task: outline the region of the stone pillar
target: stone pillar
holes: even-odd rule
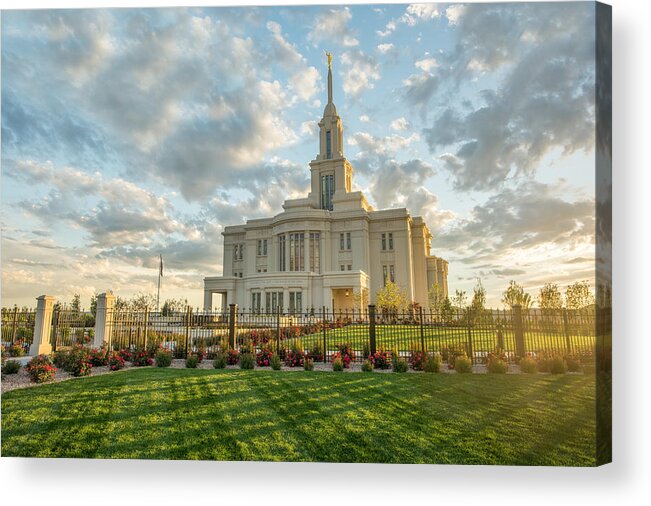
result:
[[[204,289],[204,311],[208,311],[208,312],[212,311],[212,291],[207,289]]]
[[[111,343],[113,331],[113,323],[116,299],[112,292],[110,292],[100,294],[97,299],[96,318],[94,342],[94,347],[100,347],[105,342],[110,345]]]
[[[42,295],[37,298],[37,306],[34,330],[33,342],[30,348],[29,356],[34,356],[42,354],[49,354],[52,352],[51,337],[51,328],[54,305],[55,297],[47,295]]]

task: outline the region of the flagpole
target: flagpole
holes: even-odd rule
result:
[[[159,303],[160,297],[160,288],[162,272],[163,267],[162,260],[162,255],[159,255],[159,261],[158,278],[157,299],[157,312],[160,312],[160,307]]]

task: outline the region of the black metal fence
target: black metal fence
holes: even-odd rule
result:
[[[381,350],[397,352],[406,357],[413,351],[439,352],[445,356],[450,353],[465,353],[476,363],[484,362],[489,353],[501,350],[510,361],[528,354],[555,353],[581,355],[584,361],[594,354],[596,316],[594,307],[577,310],[550,310],[513,308],[509,310],[457,311],[453,310],[443,313],[428,311],[418,308],[404,312],[376,312],[374,305],[363,311],[330,311],[324,308],[301,314],[285,314],[278,310],[272,313],[239,310],[233,304],[227,312],[193,311],[190,307],[181,312],[169,313],[115,310],[108,315],[106,339],[113,348],[135,348],[159,345],[172,351],[175,357],[182,358],[191,353],[201,351],[209,357],[228,347],[240,350],[247,348],[256,353],[266,347],[282,352],[291,347],[300,348],[322,360],[329,361],[341,347],[347,345],[353,352],[355,361],[363,361],[368,355]]]
[[[36,316],[36,311],[32,309],[21,309],[16,307],[12,308],[2,308],[1,313],[1,334],[2,344],[6,346],[19,345],[23,347],[27,350],[33,341]]]
[[[63,309],[55,309],[53,312],[51,330],[51,342],[53,351],[60,349],[72,347],[77,344],[87,344],[92,343],[94,335],[95,319],[94,315],[89,312],[79,310]]]

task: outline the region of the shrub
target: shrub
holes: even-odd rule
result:
[[[537,363],[537,370],[540,372],[549,372],[550,368],[551,360],[547,355],[543,354],[539,355],[536,361]]]
[[[19,357],[24,356],[25,352],[24,348],[20,344],[16,343],[12,345],[10,345],[7,349],[7,354],[11,357]]]
[[[498,357],[491,357],[487,362],[487,369],[489,373],[498,374],[503,374],[507,373],[508,369],[508,363],[504,360]]]
[[[53,380],[57,369],[48,355],[38,355],[29,361],[25,367],[31,381],[37,383],[44,383]]]
[[[393,372],[402,373],[407,372],[408,368],[408,364],[406,359],[397,355],[392,359],[392,364]]]
[[[537,371],[537,363],[533,358],[529,357],[525,357],[520,360],[520,369],[523,373],[530,374],[535,374]]]
[[[379,347],[381,348],[373,355],[369,357],[375,369],[389,369],[391,366],[391,358],[390,353],[386,351],[383,347]]]
[[[7,360],[2,366],[2,374],[17,374],[21,367],[21,365],[18,361],[14,360]]]
[[[368,359],[364,361],[362,365],[362,371],[365,372],[372,372],[374,368],[373,364],[370,359]]]
[[[104,344],[101,348],[94,348],[90,350],[89,359],[91,365],[95,367],[106,366],[108,361],[108,348]]]
[[[243,369],[254,369],[255,363],[255,355],[252,353],[244,353],[240,355],[240,368]]]
[[[410,352],[409,363],[413,369],[419,371],[423,370],[425,359],[426,361],[427,355],[425,352],[418,350],[413,350]]]
[[[273,370],[280,370],[281,368],[282,362],[279,355],[277,353],[273,353],[272,358],[271,356],[270,364]]]
[[[299,351],[295,351],[290,349],[286,354],[285,359],[285,364],[290,367],[296,367],[303,366],[305,357],[303,353]]]
[[[256,358],[256,363],[259,367],[270,366],[271,360],[273,353],[269,347],[267,346],[257,353]]]
[[[128,349],[123,349],[125,348],[121,349],[117,352],[121,358],[125,361],[131,361],[133,360],[133,356],[134,354]]]
[[[156,366],[159,367],[169,367],[172,362],[172,354],[170,350],[161,349],[156,352],[155,358]]]
[[[148,342],[145,348],[146,352],[151,358],[155,358],[157,354],[162,348],[162,344],[159,337],[157,336],[151,339],[153,340]]]
[[[314,369],[314,360],[310,358],[305,358],[304,361],[304,370],[309,371],[315,370]]]
[[[567,354],[565,357],[565,361],[567,365],[567,370],[570,372],[580,372],[582,368],[581,367],[581,360],[579,356],[572,354]]]
[[[140,349],[135,352],[132,359],[134,365],[138,367],[143,366],[149,366],[153,365],[153,361],[152,357],[150,357],[148,352],[144,349]]]
[[[240,354],[239,354],[238,350],[233,349],[229,348],[226,353],[227,364],[230,365],[236,365],[238,362],[240,358]]]
[[[216,369],[223,369],[226,367],[227,363],[227,358],[226,354],[222,352],[218,352],[213,362],[213,367]]]
[[[61,369],[65,369],[69,354],[68,350],[59,350],[54,353],[53,359],[53,363],[56,367]]]
[[[423,370],[428,373],[438,373],[440,370],[442,364],[441,357],[438,353],[429,353],[426,358],[423,365]]]
[[[350,343],[346,341],[346,343],[336,345],[339,351],[333,354],[332,357],[333,362],[338,359],[341,360],[344,368],[349,368],[350,364],[355,358],[355,354]]]
[[[197,367],[199,363],[199,359],[197,355],[195,354],[189,354],[185,362],[186,368],[197,368]]]
[[[558,355],[551,358],[549,365],[549,369],[552,374],[565,374],[568,368],[566,363],[563,357]]]
[[[125,361],[121,354],[118,352],[113,351],[108,354],[107,365],[111,371],[116,371],[121,369],[125,367]]]
[[[332,367],[333,371],[339,372],[343,371],[344,367],[344,365],[343,361],[341,357],[338,357],[334,359],[332,363]]]
[[[454,361],[454,368],[457,373],[472,373],[472,360],[465,355],[457,355]]]
[[[325,358],[325,354],[323,348],[323,344],[319,338],[313,344],[309,354],[310,358],[314,361],[323,362]]]
[[[77,377],[90,375],[92,368],[90,361],[90,350],[89,350],[81,345],[76,345],[69,353],[64,367],[65,371]]]

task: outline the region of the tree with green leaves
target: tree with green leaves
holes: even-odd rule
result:
[[[402,312],[407,308],[407,297],[405,291],[393,282],[387,281],[386,285],[376,294],[376,304],[379,311],[383,314],[389,315],[393,317]]]
[[[462,309],[466,307],[467,303],[467,295],[465,291],[457,290],[455,291],[455,295],[452,299],[452,304],[458,309]]]
[[[473,319],[480,319],[483,315],[485,311],[486,297],[486,290],[481,281],[478,277],[477,283],[473,289],[473,297],[470,305],[468,309],[470,318]]]
[[[187,299],[166,299],[161,309],[161,313],[163,316],[167,316],[177,312],[183,311],[187,308],[188,304]]]
[[[557,310],[562,308],[563,303],[562,296],[557,284],[555,283],[547,282],[540,290],[537,303],[542,310]]]
[[[70,307],[71,311],[78,313],[81,311],[80,294],[76,293],[75,293],[71,302]]]
[[[583,281],[579,281],[572,284],[567,287],[565,297],[567,309],[580,309],[591,305],[595,303],[595,299],[587,280]]]
[[[431,311],[437,312],[441,312],[442,305],[445,298],[443,295],[443,291],[438,283],[433,283],[430,287],[428,291],[428,304]]]
[[[523,290],[524,288],[513,280],[511,280],[506,291],[503,292],[502,302],[503,304],[512,308],[517,305],[521,306],[524,310],[530,308],[532,303],[531,296]]]

